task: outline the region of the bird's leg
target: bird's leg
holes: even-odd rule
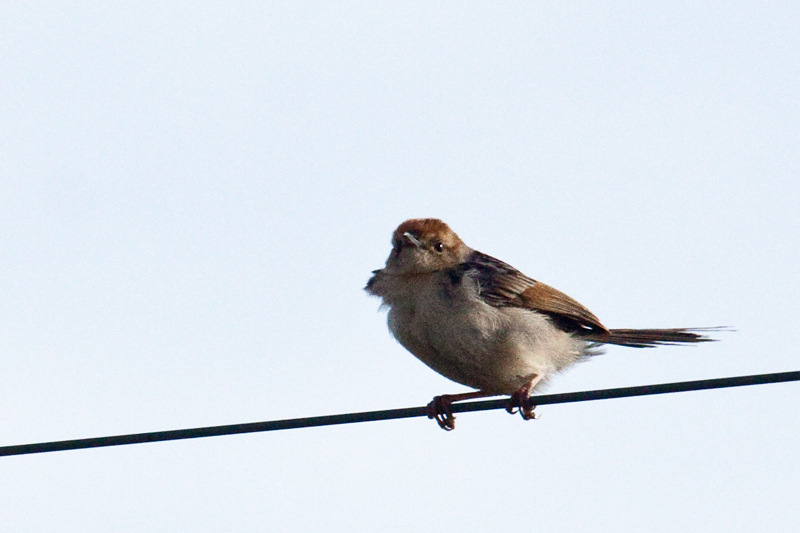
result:
[[[426,408],[428,418],[435,419],[441,428],[447,431],[453,430],[455,426],[455,417],[452,411],[452,403],[465,400],[493,396],[492,394],[481,391],[474,391],[474,392],[451,395],[446,395],[435,396]]]
[[[508,405],[506,409],[510,414],[515,414],[517,407],[521,415],[524,420],[529,420],[538,418],[534,412],[535,406],[530,406],[529,401],[532,390],[541,379],[540,375],[535,375],[532,379],[511,395]]]

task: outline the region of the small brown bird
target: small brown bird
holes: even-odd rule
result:
[[[507,411],[514,413],[517,407],[525,420],[535,418],[529,399],[532,392],[554,374],[585,358],[600,353],[600,345],[611,344],[641,348],[667,344],[697,343],[713,340],[697,332],[707,328],[638,329],[607,329],[594,314],[570,297],[525,275],[504,262],[470,248],[443,222],[437,219],[413,219],[402,223],[393,234],[391,252],[384,268],[374,271],[365,288],[368,293],[380,297],[389,309],[388,326],[395,338],[426,365],[449,379],[478,390],[470,393],[436,396],[428,406],[428,417],[435,418],[443,429],[453,430],[455,418],[451,406],[454,401],[499,395],[511,395]]]

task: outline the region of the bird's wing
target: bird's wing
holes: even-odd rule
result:
[[[582,305],[565,294],[543,283],[533,280],[508,264],[483,253],[475,251],[468,258],[462,268],[474,276],[479,285],[479,294],[487,304],[497,307],[515,307],[531,309],[548,315],[557,326],[569,330],[583,329],[607,331],[597,317]]]

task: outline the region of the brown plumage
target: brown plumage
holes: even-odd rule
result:
[[[455,400],[500,394],[512,394],[510,409],[518,406],[525,419],[534,416],[526,401],[533,390],[555,373],[596,352],[598,345],[609,344],[640,348],[661,345],[700,343],[712,340],[701,333],[703,328],[643,329],[607,329],[592,312],[575,300],[555,289],[531,278],[506,263],[470,248],[443,222],[437,219],[413,219],[402,223],[392,235],[392,249],[385,267],[374,272],[366,287],[367,292],[380,297],[389,309],[389,327],[399,342],[426,364],[449,379],[479,390],[463,395],[437,397],[429,406],[429,413],[444,429],[453,429],[454,419],[448,405]]]
[[[661,345],[676,345],[715,341],[697,332],[717,329],[719,328],[671,328],[669,329],[613,329],[605,333],[589,333],[581,335],[584,339],[599,343],[641,348],[654,347]]]

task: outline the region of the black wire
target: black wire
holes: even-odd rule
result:
[[[176,430],[30,444],[0,447],[0,456],[20,455],[80,449],[217,436],[353,423],[427,416],[425,407],[407,408],[282,420]],[[795,381],[800,381],[800,371],[703,380],[569,393],[535,396],[531,397],[530,405],[540,405],[577,402],[681,392]],[[499,399],[453,404],[453,412],[471,412],[507,408],[507,399]]]

